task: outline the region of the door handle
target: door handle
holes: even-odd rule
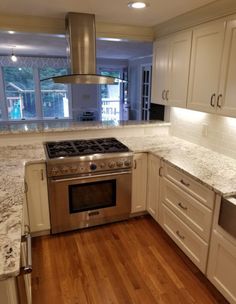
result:
[[[137,162],[138,161],[134,160],[134,169],[138,168],[137,167]]]
[[[44,179],[44,170],[42,169],[40,170],[41,176],[41,181],[45,180]]]
[[[216,96],[215,92],[214,94],[211,95],[210,104],[212,107],[215,107],[215,103],[214,100]]]
[[[217,98],[217,107],[220,108],[221,108],[220,99],[222,98],[222,94],[219,94]]]
[[[162,93],[162,99],[165,100],[165,94],[166,90],[163,90]]]
[[[186,238],[182,235],[181,234],[178,229],[176,232],[176,233],[179,238],[183,240]]]
[[[189,187],[190,185],[190,184],[186,182],[182,179],[180,181],[184,186]]]
[[[168,102],[169,98],[169,90],[167,90],[165,96],[165,98]]]
[[[180,202],[179,204],[178,202],[178,206],[182,209],[186,211],[189,209]]]
[[[26,259],[26,265],[21,267],[20,270],[20,275],[23,275],[28,274],[32,272],[32,251],[31,240],[31,236],[29,232],[26,232],[25,235],[22,236],[22,242],[26,242],[26,248],[27,252]]]

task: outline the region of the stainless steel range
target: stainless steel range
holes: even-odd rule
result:
[[[44,143],[47,160],[47,168],[49,200],[52,233],[56,233],[66,231],[102,224],[128,218],[131,210],[131,189],[132,173],[131,173],[133,153],[124,145],[114,138],[99,138],[99,139],[50,142]]]

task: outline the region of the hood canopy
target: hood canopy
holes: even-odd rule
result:
[[[96,39],[95,18],[95,14],[75,13],[68,13],[66,17],[66,29],[67,37],[69,44],[69,52],[71,68],[71,72],[72,74],[54,77],[50,78],[56,83],[73,84],[113,84],[123,80],[118,78],[96,74]]]

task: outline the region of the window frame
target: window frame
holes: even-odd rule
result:
[[[43,110],[41,100],[41,96],[40,73],[40,67],[32,67],[35,95],[35,100],[36,116],[32,118],[14,119],[9,119],[8,114],[7,106],[7,102],[5,90],[5,85],[3,67],[6,67],[4,66],[0,66],[0,108],[2,115],[2,117],[0,117],[0,123],[8,123],[6,124],[12,123],[17,124],[29,122],[35,122],[58,121],[70,121],[73,119],[72,116],[72,89],[70,84],[66,85],[68,86],[68,95],[69,113],[69,117],[63,118],[50,117],[44,118],[43,115]]]

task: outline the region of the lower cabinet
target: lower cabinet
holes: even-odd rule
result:
[[[212,236],[209,256],[208,265],[207,275],[209,279],[231,304],[236,304],[236,239],[234,244],[229,241],[222,235],[215,230],[213,230]]]
[[[29,217],[29,221],[31,233],[34,233],[51,230],[50,229],[49,206],[48,199],[47,183],[46,170],[46,166],[43,162],[38,164],[27,164],[25,170],[26,170],[25,174],[26,186],[26,194]]]
[[[131,211],[132,213],[141,212],[146,210],[146,201],[147,179],[147,153],[138,153],[134,154],[133,162],[132,183],[132,204]]]
[[[200,184],[188,176],[167,164],[163,162],[163,170],[160,171],[164,174],[160,179],[160,193],[159,214],[160,223],[162,227],[174,241],[192,261],[203,273],[206,273],[208,250],[212,223],[214,202],[215,197],[214,192]]]
[[[0,303],[5,304],[19,304],[20,302],[18,295],[18,292],[17,279],[14,277],[1,281],[0,282]]]
[[[159,182],[160,176],[159,178],[160,162],[160,158],[154,155],[150,154],[148,156],[148,168],[147,173],[148,171],[147,180],[147,210],[152,217],[158,222],[159,222]]]

